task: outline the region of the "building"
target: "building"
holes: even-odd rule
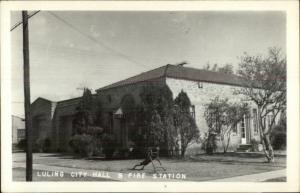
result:
[[[25,122],[23,118],[13,115],[12,116],[12,144],[14,145],[18,144],[19,141],[23,139],[25,139]]]
[[[141,103],[140,94],[144,87],[151,82],[158,86],[167,85],[173,94],[173,99],[177,96],[181,90],[186,92],[192,103],[191,110],[201,134],[207,133],[208,128],[204,117],[205,105],[217,96],[230,99],[231,102],[243,102],[244,97],[240,95],[234,95],[234,90],[243,86],[239,78],[234,75],[225,74],[181,66],[167,65],[137,75],[135,76],[112,84],[96,90],[94,97],[102,103],[104,124],[116,137],[118,141],[124,147],[128,147],[130,139],[129,135],[131,126],[126,124],[122,118],[122,101],[128,97],[136,104]],[[55,102],[42,98],[38,98],[32,105],[32,111],[34,134],[34,139],[43,138],[50,138],[52,142],[52,150],[69,151],[68,141],[72,134],[72,122],[75,112],[81,98],[77,98]],[[257,107],[252,103],[248,101],[251,111],[250,117],[245,117],[237,127],[232,134],[229,150],[235,150],[242,144],[250,144],[252,139],[259,140],[259,136],[257,114]],[[201,149],[196,145],[188,149],[187,153],[197,153]]]

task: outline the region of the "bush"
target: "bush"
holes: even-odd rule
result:
[[[17,149],[18,148],[26,152],[27,148],[27,143],[26,139],[23,139],[19,141],[17,145]],[[39,145],[36,143],[38,142],[32,144],[32,151],[33,153],[38,152],[40,152]]]
[[[208,137],[206,133],[206,136],[202,144],[202,147],[201,147],[206,153],[207,154],[211,155],[212,154],[216,151],[217,147],[218,140],[217,135],[216,133],[212,132],[211,131],[208,135]]]
[[[275,150],[282,150],[286,148],[286,129],[284,125],[276,125],[274,128],[274,129],[271,136],[271,142],[272,146],[274,149]]]
[[[20,150],[26,151],[26,139],[22,139],[18,142],[17,147],[17,148],[22,149]]]
[[[41,152],[46,153],[50,152],[51,146],[51,141],[48,137],[46,138],[41,138],[37,140],[33,147],[34,150],[32,151],[37,152]]]
[[[95,147],[95,140],[93,136],[89,135],[88,135],[82,134],[84,135],[75,135],[70,139],[69,144],[71,148],[72,148],[74,152],[79,154],[84,157],[89,157],[93,155]]]
[[[272,146],[274,149],[275,150],[282,150],[286,148],[286,133],[279,132],[281,133],[277,133],[272,136],[271,140]]]
[[[259,142],[255,139],[251,139],[250,144],[251,142],[251,149],[254,153],[255,152],[259,151]]]
[[[44,141],[43,148],[43,152],[47,152],[46,153],[50,152],[51,146],[51,140],[48,138],[47,137]]]
[[[114,135],[105,133],[106,134],[103,134],[101,139],[102,141],[102,148],[103,148],[102,152],[104,153],[105,157],[109,159],[112,158],[112,157],[114,153],[116,148],[116,144]]]

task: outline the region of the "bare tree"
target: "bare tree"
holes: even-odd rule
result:
[[[280,112],[285,110],[286,106],[286,57],[282,55],[281,49],[276,48],[270,48],[268,56],[264,57],[260,56],[251,56],[246,53],[244,55],[241,59],[241,62],[239,66],[238,75],[242,76],[244,87],[236,91],[238,94],[242,94],[246,96],[258,106],[258,112],[259,128],[261,140],[266,157],[268,162],[274,162],[274,154],[272,144],[271,146],[270,136],[277,117],[280,113]]]
[[[228,102],[228,99],[220,99],[218,96],[213,99],[212,99],[210,103],[206,105],[206,107],[204,115],[207,123],[209,127],[209,132],[212,133],[219,135],[222,143],[223,148],[223,152],[226,153],[228,149],[230,142],[231,136],[233,129],[237,127],[236,126],[243,118],[249,114],[249,109],[247,104],[242,104],[232,103]]]
[[[202,68],[205,70],[207,70],[215,72],[219,72],[225,74],[234,74],[233,67],[233,65],[231,64],[225,64],[220,66],[216,63],[211,67],[210,63],[209,62],[205,64],[207,65]]]
[[[230,64],[226,64],[221,67],[219,67],[217,71],[224,74],[234,74],[233,67],[234,66]]]

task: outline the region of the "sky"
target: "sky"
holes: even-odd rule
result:
[[[265,55],[269,47],[280,47],[285,54],[286,50],[286,17],[283,12],[265,11],[222,12],[204,11],[147,11],[41,11],[29,19],[30,78],[31,85],[31,102],[40,96],[53,101],[57,101],[82,96],[82,87],[90,87],[93,91],[109,84],[167,64],[174,64],[187,61],[189,67],[202,68],[208,63],[212,64],[216,63],[220,66],[231,63],[237,70],[239,61],[244,52],[254,55]],[[12,111],[14,115],[24,117],[23,100],[23,72],[22,25],[11,32],[12,78]],[[11,26],[21,20],[21,12],[11,12]]]

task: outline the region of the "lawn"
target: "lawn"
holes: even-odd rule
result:
[[[286,157],[282,155],[275,157],[275,163],[266,163],[265,160],[264,155],[260,154],[246,153],[230,153],[224,154],[220,153],[211,156],[203,154],[183,159],[177,159],[161,158],[162,165],[167,169],[166,173],[185,173],[188,181],[204,181],[238,176],[265,172],[269,171],[282,169],[285,168],[286,162]],[[121,160],[104,160],[100,158],[87,159],[81,158],[75,158],[70,155],[46,154],[34,154],[34,164],[40,164],[72,168],[91,169],[96,170],[127,173],[134,172],[130,169],[142,160],[135,159]],[[25,158],[25,154],[19,154],[14,157],[14,162],[24,162]],[[144,172],[148,174],[153,174],[153,169],[150,163],[149,165],[145,167]]]

